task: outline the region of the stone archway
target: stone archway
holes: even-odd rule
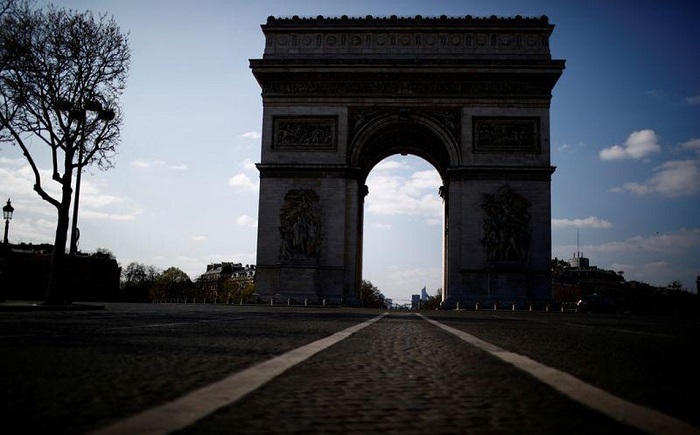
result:
[[[540,302],[551,298],[549,272],[551,251],[550,194],[549,107],[552,89],[564,68],[564,61],[551,59],[547,42],[554,26],[546,18],[446,18],[390,18],[270,18],[262,28],[267,41],[263,58],[249,61],[262,90],[264,112],[262,148],[256,288],[260,296],[355,302],[361,276],[364,182],[370,169],[383,158],[396,153],[414,154],[430,162],[442,176],[446,218],[444,296],[445,304],[474,301],[511,303]]]

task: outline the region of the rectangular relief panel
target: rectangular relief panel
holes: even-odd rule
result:
[[[275,116],[273,119],[273,136],[272,147],[275,150],[286,151],[336,151],[337,147],[337,116]]]
[[[531,154],[540,152],[539,118],[527,117],[473,117],[473,123],[474,153],[523,153]]]

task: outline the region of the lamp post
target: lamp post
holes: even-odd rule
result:
[[[79,237],[79,230],[77,226],[79,203],[81,180],[82,168],[84,165],[83,159],[85,135],[85,127],[87,119],[87,112],[95,112],[99,121],[109,122],[115,118],[115,112],[110,109],[103,109],[101,102],[94,100],[88,100],[81,106],[65,100],[59,100],[54,104],[54,108],[64,112],[68,112],[69,120],[75,120],[79,123],[80,135],[78,139],[78,159],[76,179],[76,186],[73,207],[73,214],[71,228],[71,234],[69,252],[72,255],[76,254]]]
[[[14,207],[12,207],[9,197],[7,203],[3,208],[3,218],[5,219],[4,242],[5,247],[9,244],[8,239],[9,222],[12,218],[13,213],[14,211]]]

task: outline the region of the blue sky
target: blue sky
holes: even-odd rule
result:
[[[177,266],[194,278],[205,271],[206,263],[220,261],[255,263],[258,178],[254,163],[259,161],[262,106],[259,88],[248,67],[248,59],[261,57],[265,43],[259,26],[269,15],[430,16],[548,15],[555,28],[550,40],[553,58],[566,59],[566,69],[554,90],[551,108],[552,164],[558,167],[552,178],[553,256],[568,259],[576,250],[576,233],[580,232],[580,249],[596,266],[624,271],[626,278],[664,285],[676,279],[692,290],[700,270],[700,62],[698,54],[700,5],[685,1],[419,1],[269,1],[63,0],[55,4],[79,10],[88,9],[113,15],[123,30],[130,32],[132,63],[128,87],[122,99],[125,120],[115,168],[105,173],[95,169],[83,177],[80,214],[81,250],[88,252],[104,247],[114,252],[123,267],[133,260],[163,268]],[[437,193],[440,178],[430,165],[416,157],[391,156],[370,174],[366,216],[364,274],[389,297],[404,301],[425,286],[431,294],[441,285],[441,203]],[[56,212],[32,191],[30,173],[16,146],[0,146],[0,198],[11,197],[16,210],[9,236],[13,242],[52,242]]]

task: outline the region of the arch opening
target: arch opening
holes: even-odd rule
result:
[[[438,290],[443,288],[444,274],[443,254],[444,250],[444,204],[438,193],[443,180],[433,164],[414,153],[407,152],[390,154],[371,168],[365,181],[369,191],[364,203],[364,214],[359,218],[364,222],[361,279],[370,281],[381,290],[385,297],[391,299],[394,307],[411,308],[413,295],[423,296],[422,288],[428,296],[434,296]]]
[[[351,145],[350,163],[362,170],[362,182],[376,164],[388,157],[397,154],[405,155],[409,154],[417,156],[430,163],[438,172],[443,180],[449,167],[458,165],[460,160],[457,143],[453,132],[440,123],[425,116],[415,115],[408,117],[394,114],[381,117],[364,126]]]

